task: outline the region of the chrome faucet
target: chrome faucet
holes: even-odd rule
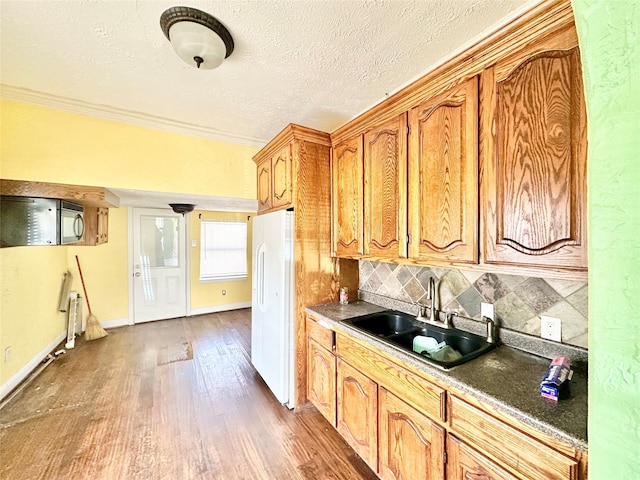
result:
[[[484,316],[483,315],[482,320],[487,326],[487,342],[490,343],[494,343],[495,341],[495,322],[491,318]]]
[[[426,316],[426,311],[427,305],[422,304],[418,302],[414,303],[418,306],[418,313],[416,317],[416,320],[424,322],[428,320]]]
[[[437,283],[432,276],[431,278],[430,276],[427,291],[427,299],[431,303],[427,305],[418,302],[414,303],[418,306],[418,315],[416,316],[416,320],[436,325],[442,328],[450,328],[452,325],[453,314],[446,313],[444,321],[440,321],[440,310],[436,307]],[[430,316],[426,318],[426,308],[430,309]]]
[[[427,299],[430,300],[430,318],[431,322],[437,322],[439,319],[439,314],[437,309],[436,311],[436,288],[434,278],[430,277],[428,286]]]

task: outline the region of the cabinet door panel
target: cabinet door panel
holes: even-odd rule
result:
[[[364,133],[364,241],[364,255],[385,258],[406,257],[406,184],[407,166],[406,149],[407,139],[406,114],[403,114],[393,120]]]
[[[98,216],[97,230],[98,244],[103,244],[108,242],[108,222],[109,212],[108,208],[99,207],[97,212]]]
[[[337,256],[361,256],[363,252],[363,179],[362,136],[360,135],[336,145],[332,158],[332,181],[333,185],[332,192],[333,217],[334,251]]]
[[[337,378],[337,429],[342,436],[373,470],[377,472],[377,408],[378,404],[377,393],[377,384],[361,373],[346,363],[338,359]]]
[[[528,480],[574,480],[578,478],[579,466],[577,461],[562,454],[520,431],[500,421],[474,406],[450,394],[449,399],[448,417],[451,429],[486,453],[514,471],[522,472]]]
[[[381,387],[379,391],[379,475],[386,480],[417,479],[444,480],[444,459],[445,437],[444,429],[434,423],[415,409]]]
[[[325,349],[312,339],[308,340],[308,366],[307,397],[310,401],[322,414],[331,424],[335,429],[336,423],[336,358],[332,353]]]
[[[257,194],[258,198],[258,208],[259,212],[267,210],[272,207],[272,177],[271,160],[266,160],[257,166],[258,170],[257,175],[257,186],[258,190]]]
[[[510,474],[483,455],[476,451],[459,440],[456,437],[449,434],[447,440],[447,453],[448,457],[447,472],[447,480],[521,480]]]
[[[84,207],[84,241],[83,245],[89,245],[91,246],[100,245],[108,242],[108,208],[100,207]]]
[[[426,102],[411,110],[410,121],[409,218],[409,229],[411,237],[409,257],[422,260],[441,262],[478,263],[477,225],[478,197],[477,177],[478,159],[478,78],[474,77],[455,89],[432,100]]]
[[[290,205],[292,201],[292,168],[291,145],[285,145],[277,154],[273,156],[271,161],[272,167],[273,186],[272,197],[272,207],[282,207]]]
[[[586,234],[586,118],[581,77],[579,50],[575,49],[545,51],[528,57],[502,78],[497,78],[497,67],[488,68],[484,74],[482,101],[487,107],[487,125],[483,126],[483,141],[488,147],[483,162],[483,184],[485,208],[485,237],[484,262],[489,263],[558,267],[579,270],[587,267]]]

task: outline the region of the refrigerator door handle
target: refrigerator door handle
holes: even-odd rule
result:
[[[265,284],[265,264],[264,266],[265,258],[265,244],[261,243],[257,249],[256,255],[257,257],[257,302],[259,307],[262,312],[266,312]]]

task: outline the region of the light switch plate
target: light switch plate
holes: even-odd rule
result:
[[[481,302],[481,317],[486,317],[492,319],[490,320],[495,320],[494,315],[494,305],[489,303]]]
[[[541,337],[547,339],[555,341],[561,342],[561,320],[557,318],[544,315],[540,317],[541,319]]]

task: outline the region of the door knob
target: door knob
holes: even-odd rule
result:
[[[135,272],[134,275],[136,277],[140,277],[141,275],[141,273],[139,272]]]

